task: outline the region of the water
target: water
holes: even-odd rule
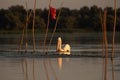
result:
[[[11,54],[16,53],[16,51],[18,47],[20,38],[19,40],[20,35],[0,35],[0,76],[0,80],[104,80],[104,75],[105,63],[104,58],[98,57],[89,57],[69,58],[29,58],[21,57],[17,58],[13,57],[6,57],[1,55],[2,54]],[[71,54],[93,55],[102,55],[102,38],[101,33],[92,33],[90,34],[84,33],[80,34],[73,34],[72,38],[70,34],[64,34],[66,35],[61,34],[57,34],[55,35],[49,51],[49,53],[56,53],[55,50],[57,37],[60,35],[62,35],[63,43],[69,43],[71,46]],[[114,63],[112,63],[110,58],[108,58],[107,72],[108,72],[107,76],[108,80],[112,80],[112,73],[114,73],[114,80],[120,80],[120,75],[119,77],[120,71],[120,47],[119,41],[120,39],[119,34],[117,34],[116,37],[115,52],[115,56]],[[38,53],[42,54],[43,52],[43,36],[42,34],[40,35],[36,35],[36,46]],[[28,50],[32,51],[33,46],[32,45],[32,36],[30,35],[28,35]],[[109,54],[111,54],[111,34],[108,35],[109,41]],[[48,45],[50,37],[50,34],[49,37],[47,39],[47,45]],[[22,49],[23,51],[25,47],[23,45]],[[114,68],[112,71],[112,67]]]
[[[101,58],[46,58],[48,59],[40,58],[34,58],[36,59],[30,58],[0,58],[0,79],[4,80],[82,80],[103,80],[104,73],[103,64],[103,59]],[[116,58],[114,62],[115,62],[114,66],[115,80],[120,80],[120,75],[119,77],[120,71],[120,58]],[[108,70],[108,80],[112,80],[112,67],[111,62],[109,59]],[[48,75],[48,79],[47,78]]]

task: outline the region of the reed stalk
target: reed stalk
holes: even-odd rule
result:
[[[22,46],[25,33],[25,26],[23,29],[21,38],[19,43],[21,43],[19,45],[18,52],[20,52]]]
[[[105,35],[103,34],[102,39],[102,54],[104,58],[105,54],[104,55],[105,52],[105,48],[104,50],[105,45],[104,36]],[[103,19],[103,15],[101,11],[100,10],[100,16],[99,14],[100,18],[100,19],[102,30],[103,33],[104,33],[104,28]]]
[[[36,4],[36,0],[34,0],[34,4],[33,17],[33,23],[32,28],[32,32],[33,38],[32,36],[33,42],[33,50],[34,54],[36,51],[35,38],[35,16]]]
[[[104,33],[104,24],[103,20],[104,22],[103,17],[104,17],[102,12],[101,10],[99,15],[101,24],[103,36],[102,34],[102,56],[104,57],[105,55],[105,46]],[[105,60],[103,57],[103,62],[102,69],[103,67],[102,76],[106,75],[104,74],[105,68]],[[102,80],[104,80],[104,77],[102,77]]]
[[[28,22],[28,1],[26,1],[26,10],[27,14],[26,19],[26,29],[25,34],[26,32],[26,37],[25,38],[26,40],[25,43],[26,41],[25,46],[25,52],[27,52],[28,47],[27,34]]]
[[[103,28],[104,32],[103,31],[104,36],[105,46],[105,69],[104,80],[107,80],[107,74],[108,70],[107,72],[108,59],[108,44],[107,39],[106,26],[106,22],[107,10],[105,8],[104,13],[104,17],[103,21],[104,19],[103,26],[104,24]]]
[[[26,21],[24,29],[23,27],[22,35],[20,41],[19,48],[18,49],[18,53],[20,51],[23,43],[24,35],[25,37],[25,51],[26,53],[28,48],[28,44],[27,41],[28,43],[27,38],[27,31],[30,15],[31,17],[31,11],[29,15],[28,14],[28,0],[26,2],[26,11],[27,15],[26,16]]]
[[[117,15],[116,6],[116,0],[114,0],[114,24],[113,29],[112,42],[112,55],[111,59],[112,67],[112,80],[114,80],[114,74],[115,76],[114,71],[114,53],[115,55],[114,51],[115,39],[116,26],[116,19]]]
[[[115,38],[116,26],[116,15],[117,17],[116,12],[116,0],[114,0],[114,24],[113,28],[112,41],[112,60],[114,57],[114,50]]]
[[[46,40],[48,32],[48,30],[50,19],[50,10],[51,0],[50,0],[49,5],[49,9],[48,16],[46,29],[45,33],[44,42],[44,52],[46,55]]]

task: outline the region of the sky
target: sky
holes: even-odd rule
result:
[[[84,6],[86,6],[90,7],[94,5],[98,5],[96,6],[104,8],[107,7],[113,7],[114,6],[113,2],[114,4],[114,0],[52,0],[52,1],[51,5],[55,7],[55,8],[59,8],[61,5],[62,2],[64,4],[61,6],[66,7],[72,9],[79,9]],[[0,0],[0,10],[2,8],[6,9],[13,5],[23,5],[25,7],[26,0]],[[36,7],[39,8],[43,8],[41,9],[48,8],[48,5],[50,0],[36,0],[37,2]],[[27,0],[28,2],[28,8],[32,9],[34,5],[34,0]],[[117,8],[120,8],[120,0],[117,0]]]

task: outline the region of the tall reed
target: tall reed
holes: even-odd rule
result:
[[[103,32],[102,37],[102,56],[104,57],[105,55],[105,46],[104,33],[104,26],[103,22],[104,24],[103,20],[104,21],[103,19],[104,15],[103,17],[103,13],[104,12],[100,11],[99,16],[101,24],[102,30],[102,34]],[[103,78],[104,74],[105,68],[105,60],[103,57],[103,62],[102,69],[103,67],[102,76],[102,80],[104,80],[104,76]]]
[[[117,15],[116,6],[116,0],[114,0],[114,24],[113,29],[112,42],[112,55],[111,59],[112,67],[112,80],[114,80],[114,74],[115,76],[114,71],[114,55],[115,55],[114,51],[115,39],[116,26],[116,19]]]
[[[50,0],[49,5],[49,9],[48,16],[46,29],[45,33],[44,42],[44,52],[46,55],[46,42],[48,31],[49,24],[50,20],[50,10],[51,0]]]
[[[105,67],[104,80],[109,80],[107,79],[107,75],[108,69],[107,71],[108,63],[108,44],[107,37],[106,24],[107,11],[105,8],[104,12],[103,25],[103,29],[104,39],[105,43],[104,41],[105,45],[105,65],[104,69]]]
[[[112,42],[112,58],[114,58],[114,48],[115,38],[116,26],[116,15],[117,17],[116,12],[116,0],[114,0],[114,24],[113,29]]]
[[[28,0],[26,0],[26,11],[27,15],[26,16],[26,21],[25,19],[26,22],[22,32],[22,34],[19,44],[18,52],[20,52],[21,48],[23,44],[24,36],[25,38],[25,52],[27,52],[28,47],[27,34],[27,30],[29,22],[29,20],[31,16],[32,11],[31,10],[29,14],[28,11]]]
[[[32,36],[33,42],[33,51],[35,54],[36,50],[35,39],[35,16],[36,12],[35,14],[36,6],[36,0],[34,0],[34,4],[33,17],[33,23],[32,28],[32,32],[33,38]]]
[[[26,34],[25,41],[26,39],[25,43],[26,41],[25,46],[25,52],[27,52],[28,47],[27,34],[28,22],[28,1],[26,1],[26,10],[27,14],[26,19],[26,32],[25,30]]]

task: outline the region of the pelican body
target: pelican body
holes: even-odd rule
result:
[[[66,45],[62,48],[61,49],[62,44],[62,40],[61,37],[58,37],[56,49],[57,52],[63,52],[67,53],[65,52],[70,52],[70,48],[71,48],[69,44],[64,44]],[[71,53],[69,53],[69,54],[70,54]]]

